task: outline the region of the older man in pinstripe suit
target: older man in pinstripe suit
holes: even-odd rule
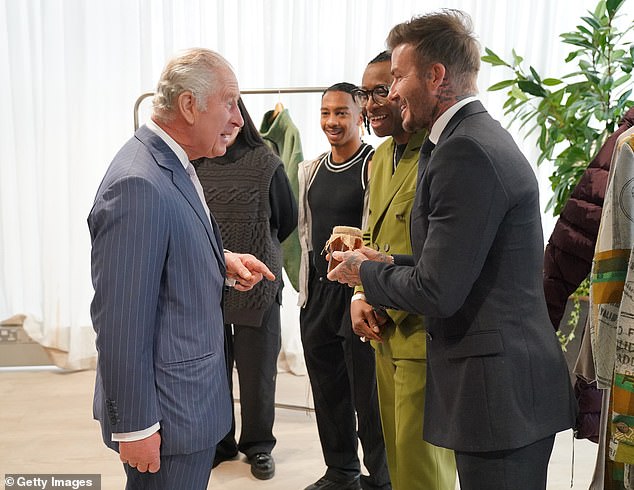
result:
[[[139,129],[114,158],[100,186],[88,220],[92,241],[92,275],[95,294],[91,307],[99,354],[93,412],[100,422],[105,443],[120,454],[127,476],[127,489],[206,489],[216,444],[229,430],[232,410],[225,371],[222,308],[223,287],[227,284],[246,291],[264,277],[274,278],[266,266],[251,255],[224,252],[217,226],[200,196],[202,190],[189,160],[223,155],[233,129],[244,124],[237,106],[239,91],[237,80],[226,60],[212,51],[192,48],[169,61],[158,84],[151,121]]]

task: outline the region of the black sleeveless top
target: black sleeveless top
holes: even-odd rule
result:
[[[311,266],[319,276],[326,276],[328,265],[322,252],[334,226],[350,226],[361,227],[363,212],[365,190],[367,183],[367,166],[374,153],[373,147],[363,142],[358,151],[348,161],[333,165],[331,151],[322,157],[318,169],[309,186],[307,197],[312,219],[312,257]]]

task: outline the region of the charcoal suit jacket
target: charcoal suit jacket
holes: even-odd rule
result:
[[[542,286],[543,240],[537,182],[533,171],[506,130],[488,114],[478,100],[459,109],[446,126],[429,158],[421,156],[416,195],[411,217],[412,257],[396,257],[397,266],[367,261],[362,263],[360,273],[366,296],[373,305],[399,309],[424,315],[427,329],[427,388],[424,427],[424,438],[433,444],[461,451],[488,451],[518,448],[573,426],[576,406],[565,361],[548,316]]]
[[[214,446],[229,430],[231,422],[231,405],[225,368],[222,305],[225,266],[221,239],[216,226],[211,223],[191,181],[178,157],[158,135],[143,125],[115,156],[99,188],[88,221],[92,242],[92,276],[95,293],[91,306],[91,314],[97,337],[98,363],[93,410],[102,427],[104,442],[114,450],[119,445],[111,440],[111,434],[140,431],[160,422],[162,455],[187,454]]]

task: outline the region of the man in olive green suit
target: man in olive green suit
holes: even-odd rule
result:
[[[423,440],[423,419],[426,377],[426,334],[421,317],[403,311],[387,310],[388,318],[377,318],[373,309],[365,300],[362,287],[358,287],[352,301],[351,312],[353,326],[373,325],[382,324],[371,339],[376,352],[376,365],[379,402],[390,475],[394,490],[414,490],[419,489],[454,490],[456,477],[454,451],[432,445]],[[410,215],[415,194],[419,151],[427,132],[408,133],[403,130],[399,101],[388,101],[387,97],[392,80],[389,53],[383,52],[371,61],[364,72],[362,85],[355,95],[376,135],[392,136],[378,147],[373,158],[370,184],[368,228],[364,235],[365,245],[392,254],[411,254],[410,233]]]

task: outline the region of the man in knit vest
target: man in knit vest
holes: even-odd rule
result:
[[[282,297],[282,249],[280,243],[297,227],[297,206],[281,160],[264,144],[241,99],[237,102],[244,121],[243,129],[235,131],[224,156],[196,161],[196,171],[203,187],[207,204],[217,220],[225,247],[238,251],[252,251],[268,265],[276,276],[275,280],[261,283],[248,292],[226,291],[224,299],[224,318],[227,343],[227,374],[231,385],[234,359],[237,368],[240,388],[241,430],[238,444],[235,438],[235,420],[228,435],[218,444],[214,464],[237,456],[238,450],[246,455],[253,475],[264,480],[274,477],[275,465],[271,454],[276,442],[273,432],[277,365],[281,342],[280,308]]]

